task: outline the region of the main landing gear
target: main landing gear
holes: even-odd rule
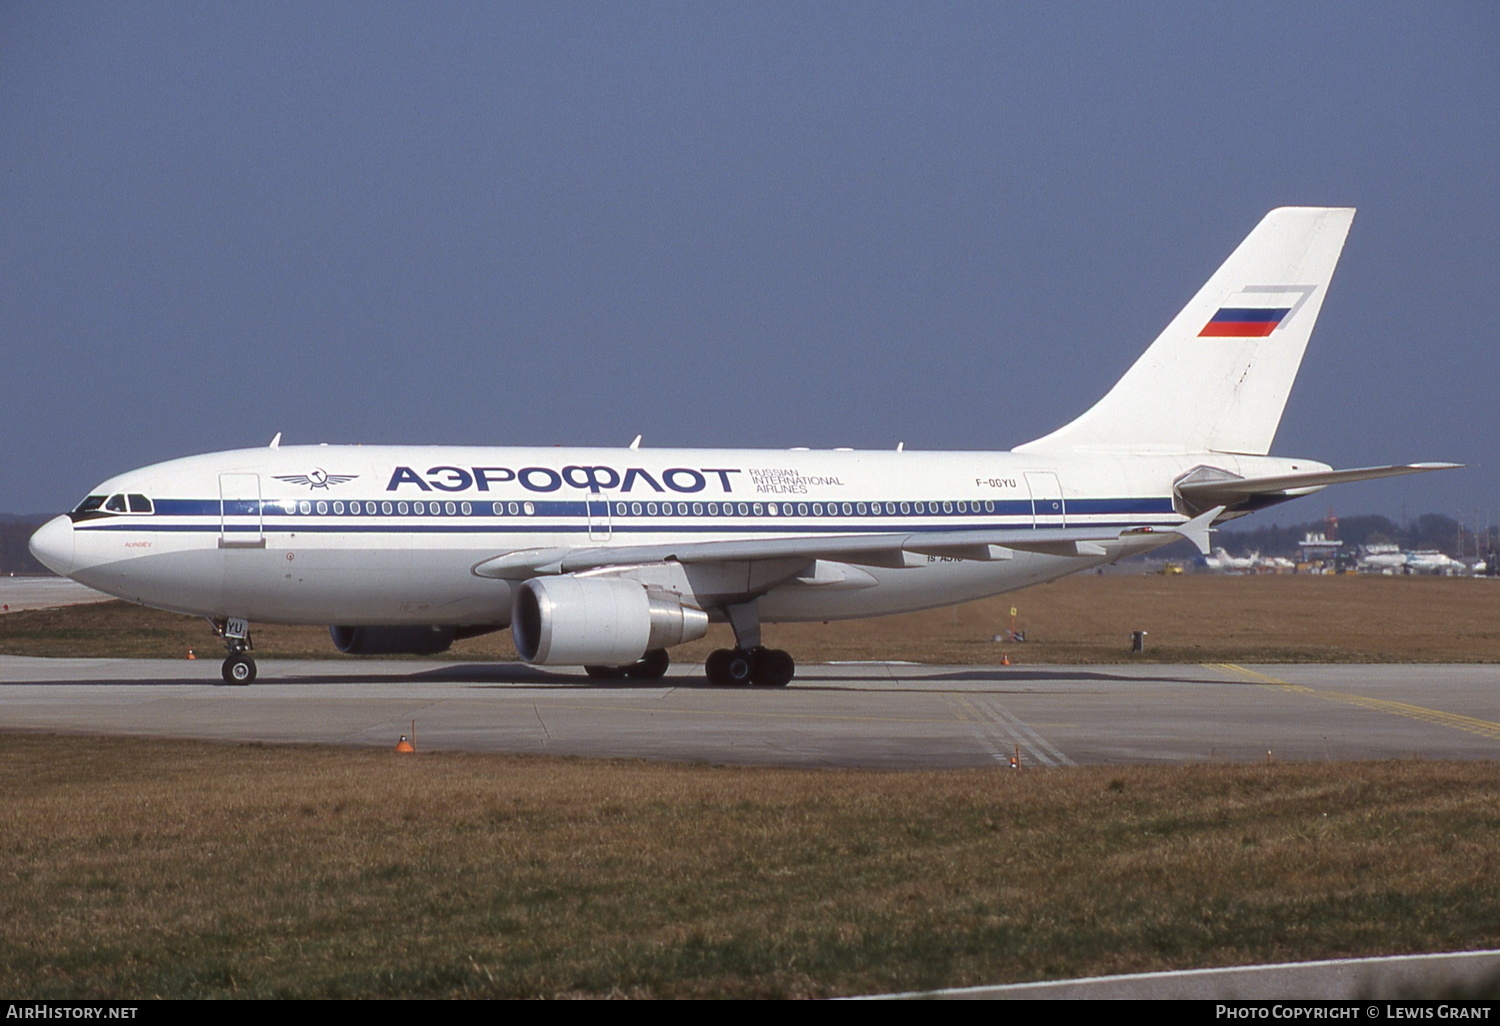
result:
[[[211,620],[215,631],[224,641],[228,654],[222,665],[221,672],[224,682],[229,685],[242,686],[250,684],[255,679],[257,671],[255,660],[248,653],[251,647],[247,621],[236,618],[224,620]]]
[[[795,676],[795,662],[790,654],[782,650],[755,646],[750,648],[721,649],[713,652],[705,662],[705,670],[709,683],[717,685],[739,685],[786,686]]]
[[[788,685],[795,675],[795,661],[790,654],[782,650],[767,648],[761,645],[758,609],[753,601],[724,608],[736,637],[736,648],[715,650],[705,661],[705,672],[709,683],[716,685],[753,685],[779,687]]]

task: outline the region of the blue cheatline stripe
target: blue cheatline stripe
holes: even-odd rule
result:
[[[670,505],[707,506],[709,501],[733,511],[727,514],[660,512],[653,514],[643,512],[646,504],[654,501],[660,510],[669,504],[669,500],[611,499],[605,512],[602,503],[558,500],[453,500],[470,502],[471,512],[410,512],[412,500],[343,500],[346,512],[332,513],[330,499],[300,500],[330,504],[326,513],[295,513],[279,501],[234,500],[221,506],[219,500],[157,499],[152,518],[232,516],[295,519],[311,516],[348,518],[391,517],[420,517],[435,521],[453,517],[527,520],[537,516],[578,517],[607,515],[612,518],[711,516],[718,522],[751,515],[776,520],[818,518],[818,523],[836,523],[851,519],[889,519],[893,517],[982,517],[1032,516],[1031,500],[991,500],[994,510],[957,509],[959,501],[969,508],[986,500],[921,500],[926,508],[918,513],[912,500],[905,500],[906,511],[898,511],[902,501],[775,501],[780,512],[770,515],[768,500],[670,500]],[[1170,497],[1137,498],[1069,499],[1065,503],[1068,516],[1103,515],[1129,515],[1175,512]],[[382,507],[386,502],[392,503],[392,513],[365,511],[366,506]],[[762,505],[762,514],[737,512],[740,506]],[[397,501],[408,501],[408,513],[395,512]],[[360,513],[348,512],[349,501],[360,503]],[[526,515],[519,508],[528,501],[535,512]],[[826,510],[818,515],[810,511],[815,503]],[[512,501],[518,506],[518,512],[508,512]],[[630,512],[638,503],[643,509],[641,513]],[[842,511],[846,504],[852,508],[850,514]],[[797,512],[805,505],[810,512]],[[882,512],[872,512],[877,504]]]
[[[424,534],[428,535],[491,534],[562,534],[587,532],[590,525],[582,521],[545,521],[533,518],[525,522],[510,524],[435,524],[390,522],[362,524],[310,522],[220,525],[217,521],[192,524],[147,524],[141,519],[123,523],[92,523],[74,528],[83,531],[199,533],[328,534]],[[740,521],[693,523],[674,521],[654,524],[612,524],[611,535],[632,534],[775,534],[779,535],[900,534],[943,533],[953,531],[994,529],[1035,530],[1051,529],[1052,525],[1025,523],[890,524],[864,524],[856,531],[840,531],[837,522],[812,525],[781,522],[751,524]],[[1072,527],[1125,528],[1148,526],[1171,526],[1167,521],[1146,522],[1131,520],[1092,520]]]
[[[1160,513],[1175,513],[1171,498],[1137,498],[1135,499],[1066,499],[1066,512],[1068,516],[1105,515],[1122,515]]]
[[[768,499],[665,500],[628,497],[592,503],[582,500],[507,499],[499,500],[298,499],[295,503],[325,504],[326,513],[294,513],[297,506],[286,501],[195,499],[157,499],[153,515],[94,519],[75,525],[77,530],[224,534],[471,535],[570,535],[607,529],[612,537],[669,534],[692,536],[761,535],[824,536],[844,532],[897,534],[993,529],[1039,529],[1054,525],[1034,523],[1031,499],[983,500],[921,500],[922,512],[916,512],[917,501],[776,500],[777,514],[770,514]],[[1122,528],[1172,525],[1177,517],[1170,497],[1068,499],[1065,514],[1078,527]],[[413,512],[416,501],[443,512]],[[994,511],[972,510],[988,500]],[[678,506],[702,511],[686,514],[674,512]],[[345,513],[332,513],[333,503],[342,503]],[[709,504],[729,512],[707,514]],[[360,513],[348,512],[353,503],[360,505]],[[1056,517],[1064,511],[1047,511],[1042,515]],[[374,512],[390,504],[391,513]],[[397,512],[404,501],[409,513]],[[654,503],[660,512],[645,512]],[[827,512],[811,513],[816,505]],[[455,512],[445,512],[450,501]]]

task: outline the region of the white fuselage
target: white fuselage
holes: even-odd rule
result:
[[[178,612],[271,623],[506,625],[514,589],[529,573],[488,576],[482,565],[518,551],[882,534],[1094,526],[1169,529],[1189,519],[1174,506],[1173,480],[1205,463],[1244,477],[1326,467],[1312,461],[1218,454],[1049,456],[983,452],[302,446],[231,451],[169,461],[111,478],[91,494],[146,497],[150,511],[104,510],[58,518],[39,531],[33,549],[58,571],[111,595]],[[1174,534],[1136,534],[1073,555],[1018,551],[985,560],[930,555],[900,567],[809,560],[722,562],[675,569],[675,590],[719,619],[719,605],[758,594],[761,619],[769,622],[860,617],[933,607],[1019,588],[1160,546]]]

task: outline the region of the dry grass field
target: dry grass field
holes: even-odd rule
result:
[[[10,735],[1,739],[0,992],[16,997],[814,997],[1173,968],[1500,946],[1500,768],[1495,763],[1141,767],[893,773],[779,770],[535,758]]]
[[[957,607],[863,621],[766,626],[766,643],[787,649],[801,661],[893,659],[945,664],[991,664],[1004,652],[1016,663],[1097,663],[1127,661],[1131,630],[1148,631],[1146,660],[1170,662],[1492,662],[1500,659],[1500,580],[1428,577],[1136,575],[1080,576]],[[112,603],[0,615],[0,654],[182,658],[191,647],[201,656],[220,658],[223,649],[202,620]],[[324,628],[253,625],[256,651],[260,657],[339,658]],[[458,643],[450,658],[507,661],[516,658],[506,632]],[[728,628],[717,624],[707,639],[672,650],[675,661],[701,661],[713,648],[733,644]],[[1019,609],[1017,625],[1030,639],[1022,644],[996,644],[992,639],[1008,627],[1010,607]]]
[[[906,772],[809,771],[443,753],[406,756],[362,750],[14,735],[0,736],[0,992],[17,997],[813,997],[1190,967],[1500,946],[1500,764],[1419,762]],[[892,658],[953,663],[1123,661],[1131,629],[1149,630],[1147,659],[1178,661],[1492,661],[1500,657],[1500,581],[1429,578],[1109,576],[1075,578],[966,606],[874,621],[768,627],[766,639],[805,660]],[[203,621],[107,603],[0,616],[0,652],[76,656],[219,656]],[[323,629],[260,627],[255,638],[261,657],[337,657]],[[455,659],[513,660],[505,634],[459,644]],[[721,629],[674,654],[685,662],[728,640]],[[997,646],[1013,604],[1028,642]]]

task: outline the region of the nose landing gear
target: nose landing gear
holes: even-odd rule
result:
[[[255,660],[244,652],[232,652],[222,663],[222,675],[225,682],[231,685],[248,685],[255,679],[257,670]]]
[[[248,653],[252,646],[247,621],[237,618],[229,618],[222,620],[211,620],[214,630],[224,641],[228,653],[222,665],[221,672],[224,682],[229,685],[242,686],[250,684],[256,678],[257,670],[255,660]]]

